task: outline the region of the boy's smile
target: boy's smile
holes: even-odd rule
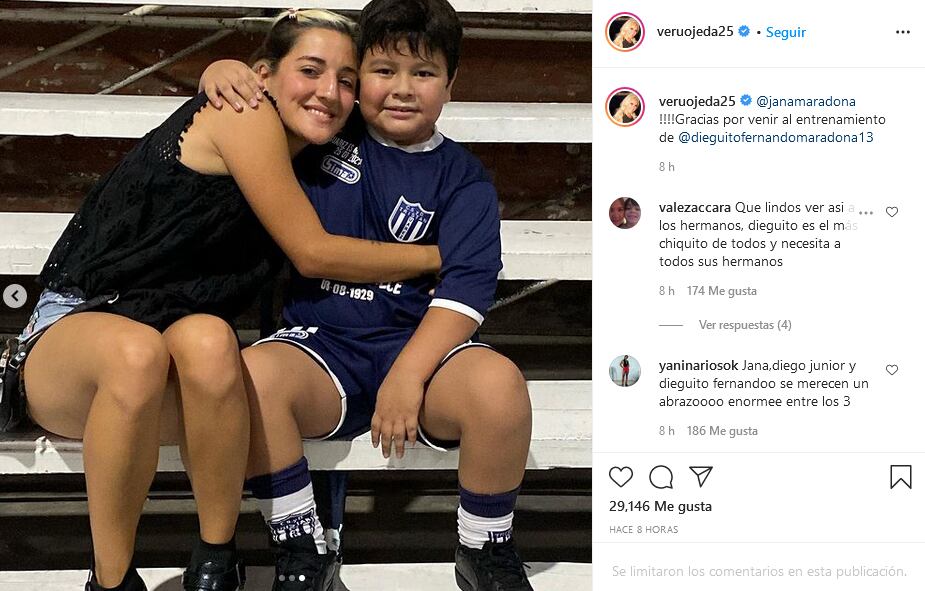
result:
[[[440,51],[420,56],[413,55],[406,41],[401,41],[396,48],[375,47],[368,50],[363,59],[360,70],[360,109],[365,120],[379,135],[400,145],[410,145],[426,141],[432,136],[435,124],[441,113],[444,104],[450,100],[452,84],[448,79],[446,58]]]

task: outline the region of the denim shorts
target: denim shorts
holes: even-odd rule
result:
[[[81,297],[60,294],[46,289],[41,294],[34,310],[27,325],[17,339],[22,343],[26,343],[33,337],[39,334],[85,301]]]

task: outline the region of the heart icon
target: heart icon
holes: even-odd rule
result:
[[[886,208],[886,212],[890,217],[894,217],[896,216],[898,212],[898,208],[894,206],[890,206]]]
[[[610,479],[619,487],[621,488],[629,482],[633,477],[633,470],[629,467],[615,467],[610,468],[609,475]]]
[[[891,364],[886,366],[886,370],[889,375],[895,375],[898,371],[898,366],[894,364]]]

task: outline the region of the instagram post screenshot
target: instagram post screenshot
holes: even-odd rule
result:
[[[594,350],[593,568],[595,589],[920,589],[925,585],[923,492],[915,477],[925,456],[923,405],[917,386],[925,316],[920,311],[919,239],[922,123],[919,108],[925,52],[920,32],[925,12],[909,3],[717,3],[639,2],[628,6],[594,3]]]
[[[1,0],[0,13],[0,591],[592,591],[594,519],[592,277],[592,166],[597,102],[592,77],[596,37],[592,0],[329,0],[292,6],[275,0],[166,0],[150,6],[115,0]],[[849,355],[858,368],[835,373],[877,384],[870,358],[886,355],[886,344]],[[912,376],[913,359],[888,356],[890,361]],[[896,300],[876,311],[897,312]],[[672,247],[666,258],[689,255]]]
[[[110,1],[0,0],[0,586],[0,591],[243,591],[598,591],[703,590],[925,590],[925,501],[920,480],[925,456],[921,240],[925,74],[925,7],[900,0],[767,3],[565,0],[338,0],[291,7],[268,0],[170,0],[151,6]]]

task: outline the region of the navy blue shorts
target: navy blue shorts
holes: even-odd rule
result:
[[[340,422],[333,432],[319,439],[352,439],[370,430],[370,424],[375,408],[377,392],[393,363],[411,336],[411,332],[367,338],[362,341],[352,339],[315,327],[295,327],[280,330],[255,344],[278,342],[289,344],[298,348],[322,367],[331,378],[341,397],[342,408]],[[459,446],[459,441],[443,441],[427,435],[423,429],[419,429],[419,441],[435,449],[445,451]],[[452,349],[442,360],[435,373],[455,354],[469,347],[490,347],[482,343],[470,341]]]

